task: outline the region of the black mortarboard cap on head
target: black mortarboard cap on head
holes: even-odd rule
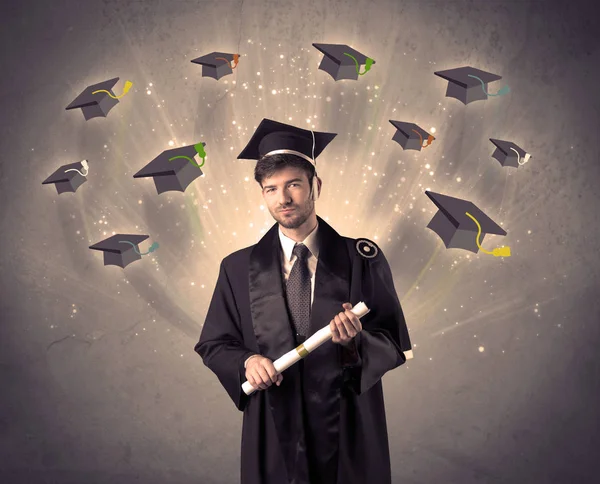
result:
[[[96,91],[108,91],[114,96],[112,89],[119,79],[119,77],[96,84],[89,86],[74,100],[66,108],[66,110],[81,108],[86,121],[96,117],[106,117],[108,113],[120,100],[114,99],[105,92],[92,93]]]
[[[328,73],[337,81],[345,79],[357,80],[359,75],[363,75],[370,70],[375,61],[345,44],[330,44],[312,43],[314,47],[324,54],[324,56],[318,68]],[[359,71],[361,65],[365,65],[365,71],[361,73]]]
[[[234,68],[236,68],[239,58],[239,54],[235,54],[216,52],[211,53],[192,60],[191,62],[202,65],[202,77],[210,77],[218,80],[223,77],[232,73]]]
[[[531,155],[514,143],[512,142],[494,139],[489,140],[497,147],[492,156],[492,157],[498,160],[502,166],[517,167],[528,162]]]
[[[140,253],[138,245],[139,244],[150,237],[146,235],[116,234],[108,238],[89,247],[90,249],[104,251],[104,265],[115,265],[119,267],[124,268],[131,263],[142,258],[140,257],[146,253]],[[147,253],[152,252],[159,246],[154,242]]]
[[[313,157],[313,136],[311,131],[282,123],[268,119],[263,119],[255,131],[247,145],[238,156],[237,159],[247,159],[258,160],[267,155],[271,155],[281,153],[294,154],[304,159],[309,162],[314,166]],[[330,142],[336,137],[338,133],[314,132],[314,159],[316,159]]]
[[[195,162],[195,158],[206,144],[204,143],[176,148],[164,151],[134,175],[134,178],[138,178],[153,177],[158,194],[168,191],[177,191],[184,192],[191,182],[202,175],[203,173],[199,165]]]
[[[60,167],[41,184],[55,184],[58,194],[66,192],[76,192],[81,185],[87,181],[88,167],[86,159],[81,162],[64,165]]]
[[[447,248],[458,248],[477,253],[479,249],[486,253],[492,253],[478,246],[477,241],[478,228],[477,223],[481,226],[480,246],[486,234],[492,234],[504,236],[508,234],[472,202],[426,190],[427,195],[439,209],[427,227],[434,231],[443,241]],[[499,256],[510,256],[510,247],[495,248],[492,255]],[[468,212],[473,218],[469,217]]]
[[[389,120],[392,125],[396,128],[396,132],[392,139],[401,145],[406,150],[414,150],[421,151],[421,149],[430,145],[435,138],[425,130],[413,123],[404,122]]]
[[[488,83],[501,79],[501,76],[468,66],[436,72],[434,74],[448,81],[446,96],[457,99],[466,105],[472,102],[480,100],[485,100],[490,96],[497,96],[507,94],[511,90],[505,85],[498,93],[492,94],[488,92],[487,87]]]

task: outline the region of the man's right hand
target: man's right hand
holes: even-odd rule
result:
[[[266,389],[274,383],[279,386],[283,378],[282,374],[277,375],[277,373],[271,360],[262,356],[256,356],[248,361],[245,374],[246,378],[255,389],[264,390]]]

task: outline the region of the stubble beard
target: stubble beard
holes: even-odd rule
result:
[[[296,208],[291,216],[287,216],[280,212],[272,213],[272,215],[278,223],[282,226],[287,229],[296,229],[298,228],[307,221],[314,208],[314,203],[309,199],[306,203]]]

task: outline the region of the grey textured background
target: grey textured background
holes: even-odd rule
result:
[[[1,78],[0,251],[0,483],[234,483],[238,481],[241,415],[193,350],[215,283],[220,260],[232,251],[255,243],[272,223],[252,176],[253,162],[234,160],[263,116],[339,134],[318,162],[324,186],[317,210],[343,235],[376,239],[390,260],[415,347],[415,359],[384,377],[394,483],[595,483],[599,443],[600,244],[598,240],[600,197],[599,100],[600,48],[596,2],[520,1],[202,1],[57,1],[1,1],[2,72]],[[507,237],[487,237],[483,247],[511,246],[513,257],[503,259],[446,248],[426,226],[436,209],[422,191],[428,189],[472,200],[508,231]],[[132,175],[168,146],[207,142],[206,173],[184,192],[158,195],[151,180],[133,180]],[[466,106],[445,96],[445,84],[432,71],[471,65],[503,75],[490,91],[509,84],[511,94]],[[347,43],[378,61],[370,72],[356,81],[336,82],[317,68],[321,58],[312,42]],[[64,109],[85,86],[116,76],[135,85],[107,117],[85,122],[81,113]],[[115,232],[145,233],[161,249],[124,269],[103,266],[101,254],[87,247]],[[437,140],[426,151],[405,153],[392,139],[391,119],[417,122],[426,129],[435,126]],[[91,174],[76,194],[60,194],[41,183],[58,166],[88,158]],[[219,82],[204,77],[191,59],[214,50],[243,54],[236,71]],[[492,157],[491,137],[515,141],[534,156],[518,170],[501,167]]]

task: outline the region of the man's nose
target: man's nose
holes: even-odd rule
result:
[[[280,192],[279,199],[279,203],[284,206],[288,204],[291,200],[291,198],[288,191],[287,190],[283,190]]]

